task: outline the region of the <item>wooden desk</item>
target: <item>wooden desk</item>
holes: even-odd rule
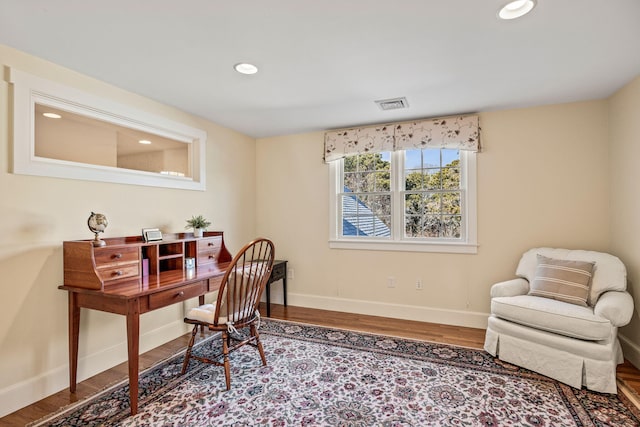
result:
[[[105,239],[107,246],[94,248],[90,240],[64,242],[64,285],[58,288],[68,292],[69,330],[69,358],[70,392],[76,392],[79,331],[81,308],[94,309],[126,316],[131,415],[136,415],[138,406],[139,326],[141,314],[192,298],[199,297],[200,303],[204,304],[204,294],[217,290],[231,257],[224,244],[222,232],[210,232],[200,239],[196,239],[189,233],[166,236],[163,241],[147,243],[137,236],[121,238]],[[190,257],[196,258],[196,269],[184,269],[184,259]],[[148,263],[149,276],[143,276],[144,267]]]
[[[267,282],[266,287],[266,293],[267,317],[271,316],[270,315],[270,289],[271,283],[282,279],[283,283],[283,298],[284,306],[287,306],[286,294],[287,278],[287,260],[275,260],[273,266],[271,275]]]

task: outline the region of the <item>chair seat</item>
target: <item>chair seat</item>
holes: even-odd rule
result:
[[[210,324],[214,324],[214,319],[216,308],[216,304],[205,304],[200,306],[192,308],[188,312],[185,317],[188,319],[205,323]],[[226,316],[221,316],[218,320],[218,324],[224,324],[228,321]]]
[[[606,339],[611,336],[613,326],[609,320],[595,315],[592,307],[584,307],[551,299],[526,295],[508,297],[496,297],[491,300],[491,311],[494,316],[533,328],[584,340],[597,341]]]

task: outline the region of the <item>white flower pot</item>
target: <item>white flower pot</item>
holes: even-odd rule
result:
[[[193,231],[194,237],[199,238],[203,237],[203,231],[205,231],[201,228],[195,228]]]

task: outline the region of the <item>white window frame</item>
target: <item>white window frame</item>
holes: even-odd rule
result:
[[[341,237],[342,219],[338,194],[342,192],[341,188],[344,160],[340,159],[329,163],[329,183],[330,187],[329,196],[329,248],[336,249],[374,250],[393,251],[477,254],[477,153],[465,150],[460,150],[462,207],[463,222],[462,229],[462,237],[458,239],[432,238],[404,238],[404,191],[402,187],[404,168],[404,151],[391,152],[392,220],[392,239],[384,238],[362,237]]]

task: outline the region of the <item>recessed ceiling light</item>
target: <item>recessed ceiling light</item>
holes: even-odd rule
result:
[[[148,145],[153,143],[149,140],[139,140],[140,145],[141,144],[143,144]]]
[[[42,114],[44,117],[56,119],[60,119],[62,116],[58,114],[54,113],[46,112]]]
[[[498,12],[498,16],[502,19],[507,20],[518,18],[530,12],[536,5],[536,0],[516,0],[508,3]]]
[[[255,65],[248,63],[239,63],[234,66],[235,70],[240,73],[249,75],[257,73],[258,69]]]

